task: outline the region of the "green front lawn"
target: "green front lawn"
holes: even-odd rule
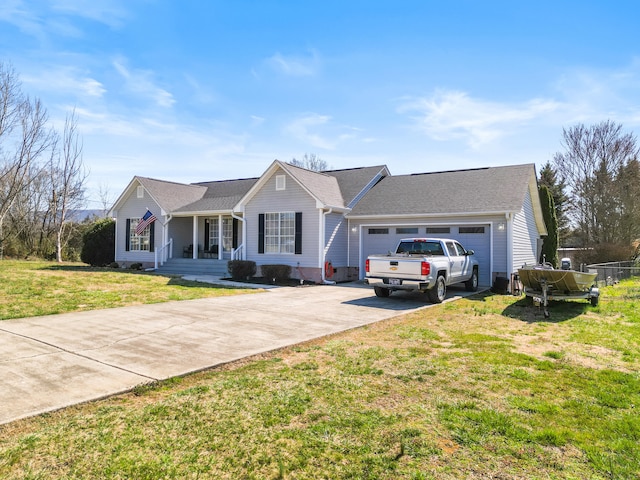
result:
[[[89,267],[84,264],[60,264],[42,261],[6,261],[0,261],[0,320],[104,308],[192,299],[252,292],[251,288],[246,290],[183,280],[178,277],[156,275],[140,271]]]
[[[91,478],[340,479],[489,479],[639,479],[640,457],[640,279],[605,288],[598,308],[583,301],[553,303],[549,320],[522,298],[484,294],[434,307],[362,328],[183,378],[137,388],[133,392],[0,427],[0,478]]]

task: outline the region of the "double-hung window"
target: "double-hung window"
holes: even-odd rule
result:
[[[281,253],[291,254],[295,253],[295,233],[296,235],[295,223],[296,217],[294,212],[279,212],[277,213],[265,213],[265,226],[264,233],[265,253]]]
[[[142,220],[141,218],[130,218],[129,236],[129,240],[128,249],[132,251],[150,251],[151,239],[151,230],[153,223],[149,225],[144,229],[140,235],[136,235],[135,231],[138,225]]]

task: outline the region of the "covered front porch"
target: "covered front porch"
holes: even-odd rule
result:
[[[172,252],[167,252],[166,261],[170,258],[187,258],[195,260],[223,260],[240,259],[244,258],[243,232],[243,219],[229,213],[221,214],[204,214],[185,216],[173,216],[164,226],[164,245],[172,244]]]

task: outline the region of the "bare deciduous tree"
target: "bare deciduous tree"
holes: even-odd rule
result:
[[[104,182],[99,185],[99,189],[98,193],[101,207],[102,207],[102,216],[105,217],[108,213],[114,202],[114,198],[109,187],[108,183]]]
[[[51,192],[51,210],[56,237],[56,258],[58,262],[62,262],[62,251],[72,225],[69,221],[69,215],[83,206],[85,202],[84,193],[84,188],[87,175],[84,168],[82,157],[82,147],[77,130],[77,118],[74,110],[66,119],[62,139],[62,144],[58,149],[58,141],[55,142],[49,167]]]
[[[23,95],[21,91],[21,85],[13,69],[0,63],[0,255],[1,257],[5,238],[4,229],[4,222],[15,201],[29,185],[33,178],[37,177],[39,166],[38,162],[41,157],[51,145],[51,133],[47,127],[47,113],[39,100],[31,100]]]
[[[309,154],[305,153],[301,161],[294,158],[288,163],[292,165],[310,170],[317,171],[324,171],[329,169],[327,162],[321,159],[320,157],[313,153]]]
[[[553,162],[560,176],[566,183],[568,189],[569,205],[567,212],[583,245],[611,244],[624,243],[621,220],[624,214],[625,205],[621,202],[623,181],[622,174],[629,163],[638,157],[639,151],[634,134],[622,132],[622,126],[610,121],[606,121],[588,128],[581,124],[563,130],[563,144],[565,151],[554,156]]]

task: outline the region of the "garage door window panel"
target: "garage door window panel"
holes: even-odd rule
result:
[[[418,234],[419,230],[418,227],[400,227],[396,228],[396,234]]]
[[[459,227],[459,233],[462,234],[484,234],[485,232],[485,227],[483,226],[474,226],[470,227]]]
[[[426,233],[429,234],[450,234],[450,227],[426,227]]]

